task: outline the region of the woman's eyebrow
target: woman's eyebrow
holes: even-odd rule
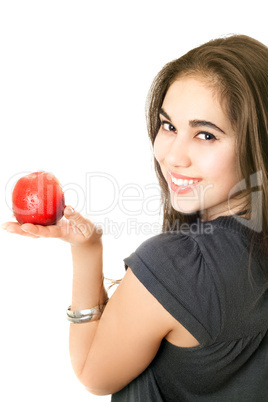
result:
[[[167,113],[166,113],[164,109],[161,108],[159,114],[161,114],[170,121],[171,121],[171,119]]]
[[[224,134],[226,133],[223,130],[213,123],[208,121],[202,120],[190,120],[189,123],[190,126],[193,127],[198,127],[203,126],[211,128],[216,130]]]
[[[194,120],[190,120],[189,123],[190,127],[199,127],[203,126],[214,129],[224,134],[226,133],[223,130],[213,123],[205,120],[200,120],[196,119]],[[172,120],[168,114],[167,114],[163,108],[161,108],[159,114],[163,115],[166,118],[170,121],[172,121]]]

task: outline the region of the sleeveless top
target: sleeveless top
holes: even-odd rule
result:
[[[188,348],[178,347],[163,339],[157,354],[147,369],[120,391],[112,395],[112,402],[201,402],[206,401],[225,402],[257,402],[268,401],[268,291],[267,280],[261,268],[268,269],[268,261],[255,252],[252,257],[249,271],[249,262],[250,236],[253,232],[243,223],[243,219],[232,217],[218,217],[213,221],[191,225],[179,231],[162,233],[145,241],[128,258],[124,259],[125,267],[129,266],[137,278],[171,315],[181,323],[201,344],[196,347]]]

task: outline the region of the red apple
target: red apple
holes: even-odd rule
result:
[[[34,172],[19,179],[15,185],[12,195],[12,207],[14,215],[18,222],[22,224],[27,223],[32,223],[46,226],[55,224],[63,216],[65,205],[65,201],[64,194],[59,182],[56,177],[49,173],[43,171],[39,172]]]

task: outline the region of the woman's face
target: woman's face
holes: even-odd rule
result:
[[[237,155],[235,145],[235,133],[228,118],[223,110],[215,93],[205,82],[200,79],[191,77],[186,77],[177,80],[169,88],[165,97],[160,114],[161,126],[155,140],[154,147],[155,157],[159,163],[163,174],[168,184],[172,206],[176,210],[186,214],[200,211],[204,220],[213,219],[221,215],[229,215],[234,212],[234,201],[228,202],[230,190],[236,186],[241,179],[238,173]]]

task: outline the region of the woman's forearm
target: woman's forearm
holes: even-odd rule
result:
[[[59,238],[71,244],[71,248],[73,263],[73,280],[71,310],[80,310],[89,309],[104,303],[107,298],[107,294],[103,284],[103,259],[102,232],[90,220],[86,219],[72,208],[67,206],[64,211],[65,220],[64,218],[59,225],[46,226],[29,224],[20,225],[19,223],[12,222],[6,223],[6,229],[11,232],[34,238],[40,237],[49,238]],[[71,362],[75,373],[80,378],[100,321],[87,322],[89,323],[70,324],[70,331],[69,342]]]
[[[91,308],[103,303],[107,298],[107,294],[103,284],[103,249],[101,239],[92,245],[75,246],[71,246],[73,265],[73,276],[72,299],[71,310],[82,310]],[[92,321],[92,322],[76,324],[71,323],[70,328],[69,343],[71,362],[78,379],[81,374],[96,332],[99,321]]]

